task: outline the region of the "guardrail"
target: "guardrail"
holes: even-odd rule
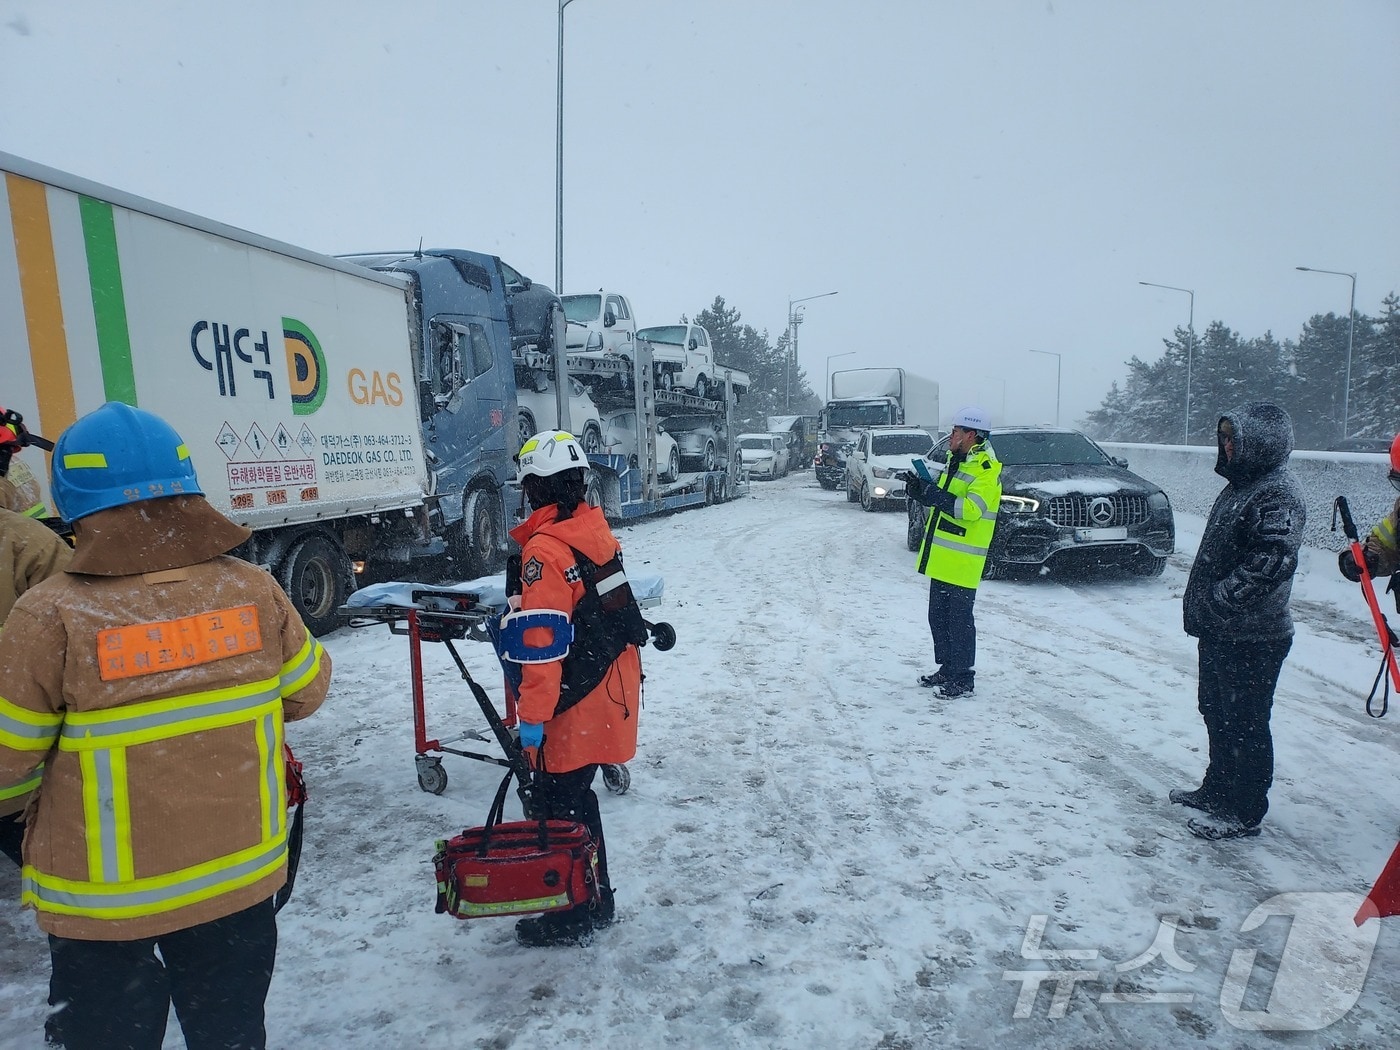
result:
[[[1386,454],[1294,451],[1289,462],[1305,493],[1307,519],[1303,544],[1329,550],[1341,550],[1346,542],[1340,531],[1330,532],[1333,502],[1338,495],[1346,495],[1359,530],[1365,534],[1393,505],[1398,495],[1386,479],[1390,461]],[[1126,459],[1131,470],[1164,488],[1175,510],[1205,517],[1225,482],[1214,470],[1218,451],[1213,447],[1099,442],[1109,454]]]

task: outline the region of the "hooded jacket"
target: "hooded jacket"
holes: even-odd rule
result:
[[[614,662],[601,683],[568,710],[555,715],[563,673],[563,661],[523,664],[517,711],[521,722],[544,723],[545,740],[541,753],[543,768],[552,773],[568,772],[590,764],[620,764],[632,759],[636,751],[638,717],[641,705],[641,662],[638,647],[629,644]],[[522,610],[556,610],[571,615],[586,592],[571,547],[601,566],[621,550],[600,509],[580,503],[571,516],[559,521],[557,505],[543,506],[510,533],[521,547]],[[533,628],[526,632],[526,644],[544,645],[550,640],[547,628]]]
[[[1212,506],[1183,597],[1183,627],[1188,635],[1216,642],[1284,639],[1293,636],[1293,625],[1288,605],[1306,518],[1303,492],[1286,463],[1294,445],[1291,419],[1283,409],[1269,402],[1251,402],[1220,417],[1234,429],[1234,459],[1227,461],[1220,436],[1215,471],[1228,481]]]
[[[136,502],[96,513],[77,522],[79,548],[68,568],[21,595],[0,635],[0,782],[14,781],[43,765],[43,776],[24,842],[23,902],[37,909],[40,929],[69,939],[122,941],[158,936],[232,914],[271,897],[285,881],[287,832],[282,723],[309,715],[323,702],[330,681],[330,660],[271,576],[254,565],[221,554],[248,535],[195,495]]]

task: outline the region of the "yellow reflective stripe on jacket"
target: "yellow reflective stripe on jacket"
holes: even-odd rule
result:
[[[0,696],[0,745],[19,751],[48,751],[58,736],[63,722],[63,715],[35,712],[22,708]]]
[[[255,722],[255,737],[262,771],[259,780],[259,800],[261,820],[261,836],[264,841],[270,841],[283,833],[286,807],[285,780],[285,764],[281,751],[279,712],[267,712]]]
[[[282,666],[280,673],[281,696],[288,696],[306,686],[319,672],[322,657],[324,650],[320,643],[308,633],[306,641],[296,655]]]
[[[1388,515],[1374,526],[1371,537],[1381,548],[1393,554],[1397,551],[1397,538],[1392,516]]]
[[[110,884],[130,881],[134,876],[134,859],[132,854],[130,808],[127,778],[126,749],[119,748],[83,751],[79,757],[82,774],[82,791],[89,875],[93,881]]]
[[[274,872],[285,859],[286,847],[285,834],[274,839],[214,860],[164,875],[131,880],[116,884],[62,879],[47,875],[26,864],[23,870],[22,902],[43,911],[113,920],[158,914],[213,898],[252,884]]]
[[[42,779],[44,765],[40,764],[34,771],[18,781],[8,785],[0,784],[0,801],[8,801],[22,796],[38,788]]]
[[[80,765],[88,878],[82,881],[55,878],[31,866],[26,868],[24,898],[38,909],[102,919],[126,918],[159,913],[222,895],[266,876],[285,857],[285,770],[282,751],[281,675],[249,684],[93,711],[69,712],[59,737],[59,749],[77,754]],[[136,879],[127,763],[130,746],[174,739],[188,734],[245,724],[251,727],[258,756],[259,845],[175,873]],[[306,662],[318,662],[313,652]]]
[[[23,516],[37,519],[42,518],[46,515],[46,505],[42,502],[38,502],[23,512]]]
[[[65,751],[126,747],[251,721],[274,708],[280,711],[281,696],[279,679],[270,678],[251,684],[126,705],[102,710],[69,712],[63,724],[58,747]]]

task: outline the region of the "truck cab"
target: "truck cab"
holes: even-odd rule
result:
[[[454,560],[463,561],[468,572],[478,575],[493,569],[506,549],[507,537],[502,492],[514,476],[513,458],[518,451],[518,410],[512,348],[527,335],[512,330],[510,318],[540,313],[536,294],[512,310],[507,290],[513,285],[517,293],[541,289],[557,304],[552,292],[528,282],[496,257],[459,249],[343,256],[349,262],[409,278],[418,312],[414,324],[417,347],[416,395],[420,406],[424,445],[431,471],[429,513],[438,517]],[[547,322],[537,317],[528,336],[531,345],[549,337]]]

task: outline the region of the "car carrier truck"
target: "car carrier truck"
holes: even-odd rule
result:
[[[818,481],[824,488],[833,489],[845,484],[846,456],[859,430],[873,426],[905,425],[925,428],[932,434],[938,433],[939,387],[936,382],[910,373],[900,367],[843,370],[832,373],[830,395],[818,418],[818,450],[814,464]]]
[[[507,551],[507,506],[518,445],[515,356],[552,341],[558,377],[564,375],[564,322],[557,298],[548,292],[549,318],[528,336],[512,321],[531,285],[494,256],[456,249],[329,257],[229,227],[0,152],[0,381],[5,405],[21,413],[30,431],[55,437],[77,417],[112,399],[145,408],[166,418],[187,440],[206,496],[223,512],[255,533],[238,555],[272,570],[314,632],[327,632],[362,566],[449,553],[466,579],[496,570]],[[685,491],[697,503],[722,482],[712,471]],[[645,513],[666,507],[641,491],[627,503]]]

